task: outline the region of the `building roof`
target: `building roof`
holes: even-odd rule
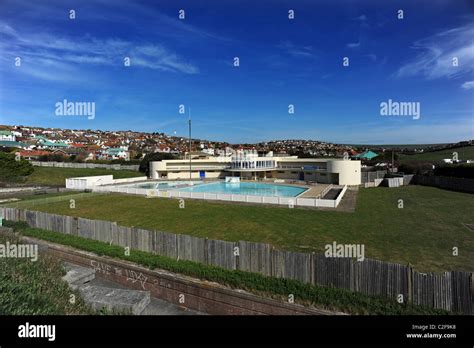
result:
[[[6,136],[10,135],[12,135],[14,134],[10,131],[6,130],[0,130],[0,135],[8,135]]]
[[[41,140],[40,138],[40,143],[45,146],[54,147],[69,147],[69,145],[61,142],[53,142],[49,140],[42,138]]]
[[[31,145],[22,142],[12,141],[0,141],[0,146],[7,147],[19,147],[17,148],[23,147],[27,147]]]
[[[84,154],[86,151],[82,148],[76,148],[72,147],[74,148],[66,148],[56,149],[52,152],[56,152],[60,151],[67,154],[72,155]]]
[[[51,153],[49,151],[33,150],[29,151],[27,150],[23,150],[19,152],[20,156],[24,157],[33,156],[38,156],[47,155]]]
[[[355,156],[356,158],[369,159],[369,160],[374,158],[378,156],[378,154],[370,150],[369,150]]]
[[[110,155],[116,155],[124,151],[127,151],[121,148],[110,148],[106,150],[106,153]]]

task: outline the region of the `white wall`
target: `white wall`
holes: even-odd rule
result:
[[[96,185],[113,184],[113,175],[103,175],[101,176],[80,177],[74,178],[70,178],[66,179],[66,188],[71,189],[83,189],[90,188]]]
[[[311,180],[323,183],[333,183],[341,185],[357,185],[361,184],[361,161],[343,160],[336,159],[334,160],[327,160],[326,164],[327,172],[324,176],[320,173],[307,175],[305,170],[305,180]],[[189,172],[185,169],[172,171],[173,169],[167,167],[167,162],[174,165],[181,164],[186,166],[187,162],[180,160],[170,160],[172,161],[156,161],[150,162],[150,177],[153,179],[159,179],[161,173],[167,174],[167,179],[173,180],[180,179],[189,179]],[[298,180],[301,169],[286,169],[278,170],[272,172],[275,178]],[[228,160],[214,160],[210,161],[204,160],[194,160],[192,163],[194,170],[198,169],[200,165],[222,164]],[[206,171],[206,178],[221,178],[225,176],[224,170]],[[199,179],[199,171],[192,172],[192,179]],[[299,163],[296,162],[291,165],[309,165],[303,162]],[[250,174],[244,173],[242,175],[250,178]],[[338,183],[333,181],[338,177]],[[284,173],[278,173],[278,171],[284,171]]]
[[[339,180],[338,185],[361,185],[361,161],[343,160],[334,160],[327,162],[327,166],[328,172],[333,173],[339,173]]]

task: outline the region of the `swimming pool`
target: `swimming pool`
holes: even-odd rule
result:
[[[308,189],[303,187],[283,185],[278,185],[266,183],[255,183],[245,182],[235,183],[215,182],[211,183],[192,186],[177,189],[178,191],[187,192],[217,193],[226,194],[250,195],[257,196],[289,197],[296,197]]]

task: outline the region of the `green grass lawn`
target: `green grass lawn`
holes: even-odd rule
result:
[[[98,168],[86,169],[43,167],[34,167],[34,172],[27,178],[26,183],[32,185],[65,186],[65,178],[102,175],[113,175],[114,179],[144,176],[144,173],[135,171],[121,170],[114,170]]]
[[[411,263],[419,271],[465,270],[474,272],[474,232],[466,227],[463,223],[474,223],[474,195],[443,190],[437,188],[421,186],[409,186],[398,188],[381,188],[363,189],[359,191],[355,213],[336,212],[305,209],[209,202],[186,199],[184,209],[180,209],[178,199],[149,198],[116,194],[106,194],[76,199],[76,209],[69,209],[69,201],[30,205],[27,201],[17,206],[58,214],[113,221],[121,225],[153,229],[202,237],[234,241],[242,240],[269,243],[279,248],[289,250],[322,252],[328,242],[365,244],[365,257],[400,263]],[[452,256],[452,247],[459,247],[459,256]],[[396,203],[403,198],[404,208],[399,210]]]
[[[440,161],[444,159],[453,159],[453,152],[457,152],[460,160],[474,159],[474,146],[464,146],[466,147],[461,147],[431,152],[421,153],[413,155],[405,155],[401,154],[399,160],[402,162],[418,160],[423,161]]]

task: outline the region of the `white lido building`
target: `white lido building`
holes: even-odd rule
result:
[[[237,152],[234,156],[221,157],[210,156],[203,159],[186,159],[155,161],[150,162],[150,178],[155,179],[176,180],[190,178],[190,170],[192,179],[217,179],[234,176],[249,180],[268,179],[284,179],[316,182],[328,184],[349,185],[361,185],[361,162],[357,160],[347,160],[335,158],[322,159],[302,158],[295,156],[274,156],[270,153],[264,156],[249,152]]]

